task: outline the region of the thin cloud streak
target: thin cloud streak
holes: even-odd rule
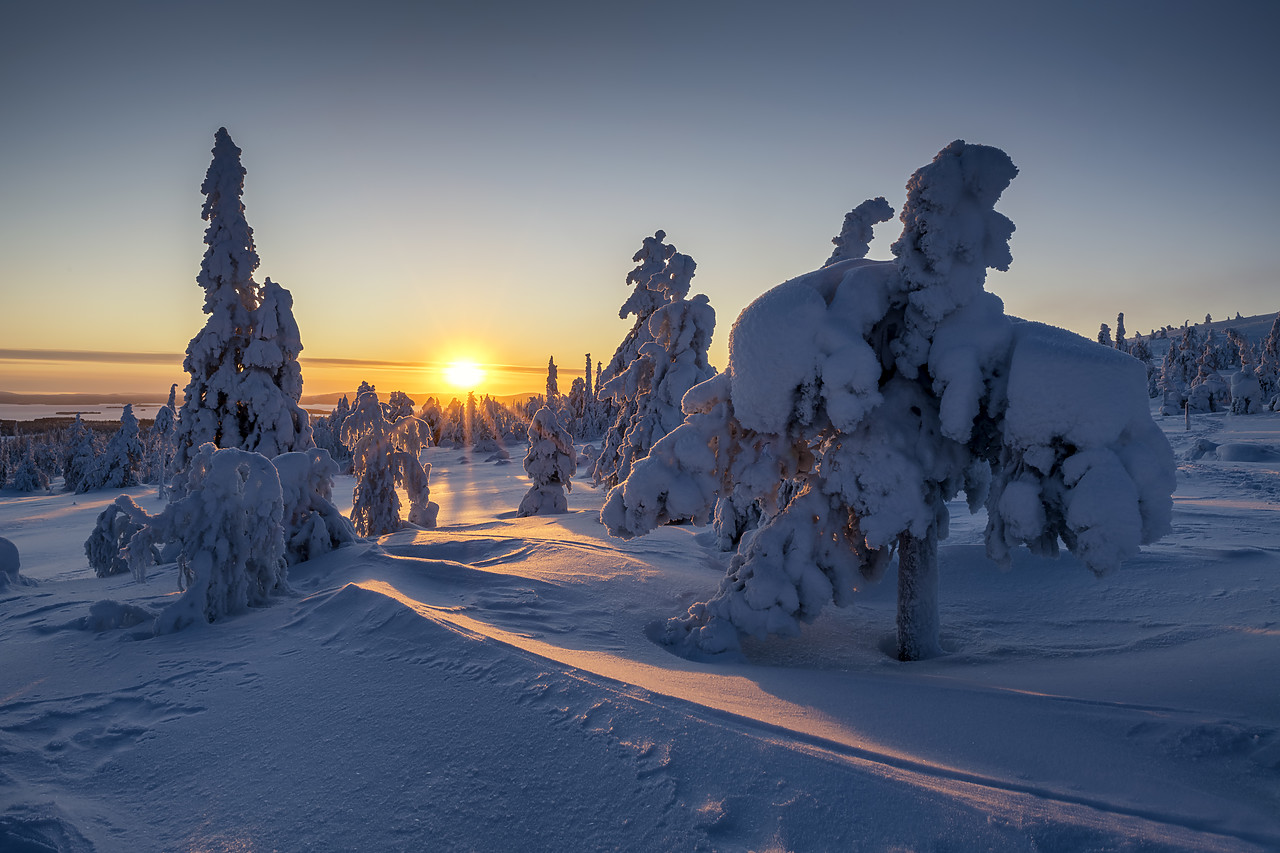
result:
[[[0,361],[34,361],[49,362],[180,365],[185,355],[171,353],[85,350],[42,349],[0,349]],[[451,362],[428,361],[424,362],[394,362],[382,360],[299,356],[301,364],[322,367],[361,367],[373,370],[416,372],[424,370],[442,370],[450,366]],[[486,363],[477,363],[485,371],[515,374],[546,375],[546,365],[521,365]],[[584,371],[558,365],[558,372],[573,375],[581,375]]]

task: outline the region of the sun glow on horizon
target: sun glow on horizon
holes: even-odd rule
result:
[[[486,372],[479,364],[471,361],[456,361],[449,364],[443,371],[444,379],[457,390],[475,390],[481,381],[485,378]]]

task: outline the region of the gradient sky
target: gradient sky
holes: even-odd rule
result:
[[[205,320],[195,279],[203,251],[200,188],[217,128],[225,125],[244,153],[246,211],[266,275],[291,290],[304,344],[305,394],[350,390],[365,376],[382,390],[447,391],[433,364],[464,358],[525,369],[493,372],[484,389],[496,393],[539,390],[549,354],[560,364],[563,391],[588,352],[606,362],[632,322],[617,318],[633,253],[656,228],[699,263],[692,291],[707,293],[718,316],[712,363],[724,367],[729,328],[740,310],[768,287],[823,264],[846,211],[878,194],[900,209],[908,176],[954,138],[1002,147],[1022,170],[998,206],[1016,223],[1013,268],[987,280],[1012,313],[1090,334],[1123,310],[1131,333],[1167,323],[1280,310],[1273,248],[1280,233],[1280,173],[1273,148],[1280,137],[1280,4],[1273,2],[1037,2],[645,3],[166,2],[6,4],[0,16],[0,286],[0,391],[162,391],[184,379],[180,354]],[[870,256],[886,259],[898,222],[881,225]]]

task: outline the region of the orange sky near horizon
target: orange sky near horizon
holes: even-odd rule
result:
[[[361,382],[370,382],[384,399],[392,390],[422,396],[433,395],[447,400],[452,396],[464,397],[468,391],[495,396],[544,393],[547,373],[546,365],[517,365],[458,359],[448,362],[395,363],[361,359],[308,358],[305,353],[299,358],[304,380],[303,398],[344,393],[351,397]],[[179,397],[189,378],[181,369],[183,354],[50,350],[0,350],[0,391],[29,395],[68,394],[134,394],[152,401],[163,400],[172,384],[178,384]],[[558,383],[562,393],[567,393],[574,379],[583,375],[585,358],[581,357],[572,366],[557,364]],[[475,365],[482,374],[474,383],[461,382],[451,367],[460,360]]]
[[[1280,4],[1230,2],[1211,14],[1192,0],[1168,0],[1155,15],[1142,3],[1017,4],[1007,0],[868,4],[799,0],[795,3],[485,4],[222,3],[216,15],[194,4],[10,4],[0,36],[0,112],[6,119],[0,173],[0,348],[0,393],[165,393],[187,381],[181,354],[206,321],[196,277],[204,251],[201,188],[216,130],[224,125],[243,154],[245,214],[262,262],[254,276],[289,290],[303,345],[304,396],[352,393],[362,380],[385,392],[455,394],[441,370],[458,359],[487,365],[479,393],[542,393],[548,356],[556,357],[562,393],[583,370],[584,353],[607,363],[633,323],[617,315],[630,294],[631,257],[656,230],[698,263],[690,294],[706,294],[717,315],[708,361],[724,370],[730,327],[743,308],[775,285],[822,266],[850,208],[879,195],[900,211],[910,175],[956,138],[1002,148],[1021,171],[996,206],[1015,223],[1011,269],[986,280],[1009,314],[1093,336],[1123,310],[1130,334],[1205,316],[1275,314],[1277,276],[1270,246],[1280,226],[1280,208],[1257,201],[1280,196],[1280,170],[1270,169],[1280,112],[1267,108],[1280,67],[1272,36],[1280,25]],[[888,260],[901,224],[879,225],[868,258]]]

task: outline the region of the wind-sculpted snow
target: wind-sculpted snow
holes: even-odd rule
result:
[[[147,584],[93,576],[79,545],[110,496],[76,504],[76,495],[3,496],[0,525],[22,551],[22,570],[43,582],[0,592],[0,846],[101,851],[212,849],[624,849],[628,850],[1041,849],[1261,851],[1279,846],[1280,720],[1271,683],[1256,674],[1280,668],[1275,632],[1275,495],[1240,503],[1258,463],[1186,462],[1171,537],[1104,578],[1020,551],[1013,555],[1013,585],[983,556],[983,515],[956,514],[942,561],[945,658],[904,666],[893,659],[894,596],[886,586],[869,586],[847,609],[829,609],[791,641],[742,644],[740,663],[709,666],[678,658],[646,639],[645,626],[692,602],[728,559],[691,526],[668,526],[626,544],[606,537],[594,515],[604,495],[579,479],[572,512],[516,519],[509,509],[529,483],[515,467],[462,465],[459,451],[430,449],[441,509],[467,521],[429,530],[408,528],[291,565],[288,593],[200,632],[156,636],[140,621],[172,601],[177,569],[171,563],[152,568]],[[1223,418],[1190,433],[1220,443],[1280,445],[1280,416],[1260,415],[1247,436]],[[351,477],[338,477],[334,494],[349,501]],[[144,507],[154,496],[129,490]]]

